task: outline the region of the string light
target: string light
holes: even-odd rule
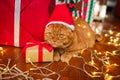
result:
[[[60,72],[64,71],[69,67],[71,67],[84,72],[87,73],[85,74],[93,78],[98,77],[102,77],[103,75],[104,79],[105,80],[111,80],[116,77],[116,78],[120,78],[120,75],[114,75],[114,76],[109,74],[108,72],[112,71],[112,68],[115,68],[119,66],[117,63],[114,63],[110,62],[110,56],[115,57],[113,56],[120,55],[120,51],[119,49],[117,50],[118,49],[111,51],[106,51],[102,52],[95,50],[97,49],[93,50],[89,50],[91,54],[90,56],[90,60],[88,61],[86,61],[85,57],[81,56],[83,55],[85,50],[88,50],[86,49],[82,49],[81,51],[81,55],[79,56],[74,55],[74,57],[79,58],[77,59],[82,59],[83,61],[83,65],[80,69],[80,67],[77,67],[73,65],[67,64],[63,69],[58,72],[52,71],[54,70],[49,69],[49,65],[50,66],[54,63],[52,62],[50,63],[45,66],[39,67],[41,66],[36,66],[35,64],[31,62],[29,58],[28,59],[28,60],[33,67],[29,69],[30,70],[28,71],[24,71],[24,72],[15,66],[17,65],[15,64],[11,67],[9,66],[10,62],[10,58],[8,61],[8,64],[7,65],[3,64],[0,64],[0,79],[8,79],[15,78],[17,76],[21,76],[25,78],[27,80],[34,80],[33,77],[32,77],[29,75],[29,71],[30,71],[34,71],[34,73],[32,74],[38,75],[42,75],[45,77],[40,80],[54,80],[50,78],[47,77],[53,75],[57,75],[57,80],[60,80],[61,76]],[[107,44],[112,45],[113,45],[118,48],[120,45],[120,33],[115,32],[111,30],[109,30],[107,34],[104,34],[104,36],[108,38],[109,42],[108,40]],[[89,66],[94,68],[95,70],[90,72],[86,69],[86,65],[90,65]],[[101,62],[101,67],[96,66],[98,63],[97,64],[95,60],[99,60],[97,61]],[[0,52],[3,53],[4,53],[4,51],[3,47],[0,47]],[[5,74],[8,74],[12,76],[1,76]],[[49,72],[50,73],[45,73],[45,70]],[[88,31],[88,36],[90,35]],[[105,70],[102,68],[105,67]],[[79,23],[78,26],[80,26]],[[83,28],[85,27],[84,25]],[[101,58],[100,56],[101,54]],[[17,79],[19,79],[18,77]],[[116,35],[113,35],[114,34]],[[102,55],[103,54],[105,55]]]
[[[109,30],[109,34],[111,34],[112,36],[113,32],[112,30],[111,30]]]
[[[75,19],[78,19],[80,17],[75,17]]]
[[[114,64],[111,65],[115,66],[120,66],[118,64],[114,63]]]
[[[107,80],[112,80],[113,76],[108,75],[110,74],[105,74],[105,75],[104,79]]]
[[[0,51],[3,50],[3,47],[0,47]]]
[[[120,37],[120,32],[119,32],[115,35],[118,37]]]
[[[114,32],[116,31],[109,30],[108,33],[110,34],[104,34],[105,37],[109,38],[109,41],[106,43],[109,45],[114,45],[116,47],[120,46],[120,38],[119,40],[120,36],[120,33],[118,32]],[[113,34],[114,34],[114,35],[113,36]]]
[[[91,65],[95,65],[95,64],[94,60],[92,60],[88,63]]]
[[[85,60],[85,58],[81,56],[78,56],[74,55],[74,57],[82,59],[84,62],[82,68],[77,67],[72,65],[66,65],[66,67],[62,70],[59,72],[63,71],[68,67],[72,67],[76,69],[80,70],[84,72],[89,76],[93,78],[96,77],[101,77],[103,73],[104,75],[104,80],[111,80],[115,77],[120,77],[120,75],[112,76],[109,74],[108,73],[111,69],[112,71],[113,66],[114,67],[120,66],[119,65],[115,63],[111,64],[110,61],[110,54],[111,56],[120,55],[116,53],[120,50],[113,50],[112,52],[108,51],[102,52],[95,50],[93,50],[93,53],[91,49],[90,51],[91,53],[90,58],[91,60],[89,62]],[[104,36],[109,38],[108,44],[112,45],[116,46],[115,45],[119,44],[120,40],[119,42],[119,37],[118,37],[120,34],[118,34],[115,36],[113,36],[114,32],[111,30],[109,30],[109,34],[104,34]],[[99,71],[94,71],[90,73],[87,71],[85,67],[87,65],[88,65],[96,69],[97,70]],[[102,68],[101,69],[97,67],[95,62],[94,59],[95,58],[100,61],[102,62]],[[88,49],[84,49],[82,50],[81,51],[81,55],[83,55],[85,50],[86,50]],[[100,55],[103,55],[101,54],[106,54],[101,57],[97,57]],[[103,70],[103,67],[107,68],[105,69],[107,70]],[[59,79],[61,76],[62,75],[59,75]]]
[[[80,27],[80,24],[78,24],[76,25]]]
[[[86,27],[84,24],[83,28],[85,29]]]
[[[90,38],[91,35],[89,31],[87,34]]]
[[[110,36],[108,34],[104,34],[105,38],[106,37]]]
[[[114,52],[113,50],[111,54],[114,56],[115,55],[119,55],[120,53],[119,54],[120,50],[114,50]]]
[[[16,64],[11,67],[10,66],[11,59],[8,59],[8,61],[7,65],[3,64],[0,64],[0,79],[5,80],[16,78],[17,76],[21,76],[22,77],[26,80],[35,80],[30,76],[29,75],[29,71],[24,71],[24,72],[18,68],[17,69]],[[10,75],[8,76],[1,76],[3,75]],[[18,78],[17,78],[18,80],[20,79]]]
[[[99,78],[102,73],[103,72],[92,72],[92,75],[95,76],[99,76]]]
[[[72,65],[66,65],[66,67],[58,72],[55,72],[47,68],[48,67],[53,64],[51,63],[48,64],[48,65],[41,67],[37,66],[30,61],[30,59],[28,59],[33,67],[34,68],[30,68],[30,71],[34,71],[34,73],[36,75],[40,75],[47,76],[41,80],[47,80],[45,79],[51,80],[51,78],[47,78],[48,76],[53,75],[58,75],[58,76],[57,80],[59,80],[61,76],[59,73],[63,71],[68,67],[72,67],[76,69],[80,70],[84,72],[89,76],[93,78],[96,77],[101,77],[101,74],[103,74],[103,70],[96,72],[98,71],[95,71],[91,72],[91,74],[86,70],[85,65],[89,65],[97,70],[101,70],[96,66],[95,65],[94,58],[98,59],[98,60],[102,61],[103,66],[107,67],[106,68],[106,70],[104,74],[105,74],[104,79],[107,80],[112,80],[112,78],[116,77],[120,77],[120,75],[114,76],[109,75],[107,72],[109,72],[110,68],[110,67],[114,67],[119,66],[118,64],[114,63],[115,64],[110,64],[108,55],[106,55],[102,57],[98,57],[97,55],[98,53],[102,54],[102,53],[96,50],[94,50],[92,51],[94,52],[90,51],[91,53],[90,60],[91,58],[90,62],[87,62],[84,57],[80,56],[74,56],[77,58],[83,59],[84,63],[82,68],[77,67]],[[26,72],[22,72],[21,70],[16,67],[16,65],[15,65],[11,68],[9,68],[10,61],[9,60],[6,68],[3,68],[4,73],[5,73],[9,71],[11,75],[11,71],[13,73],[12,71],[15,71],[13,70],[14,68],[17,72],[16,76],[19,75],[21,75],[25,77],[25,79],[31,78],[31,80],[33,80],[33,78],[28,76],[29,72],[28,74],[28,71],[26,76]],[[116,53],[118,51],[116,50],[111,52],[107,51],[106,50],[105,55],[106,53],[112,55],[112,53]],[[7,79],[14,78],[14,76],[9,76],[5,77],[0,78],[2,79]],[[49,74],[44,73],[42,70],[46,70],[50,72]],[[81,51],[84,53],[85,50]],[[37,70],[39,71],[35,72]]]
[[[97,53],[97,50],[94,50],[94,53]]]
[[[4,47],[0,47],[0,52],[3,56],[6,50],[4,49],[2,48]]]
[[[99,55],[100,55],[103,53],[101,52],[96,53]]]

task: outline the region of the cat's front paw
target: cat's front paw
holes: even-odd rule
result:
[[[59,61],[60,60],[60,56],[59,53],[55,53],[54,58],[53,57],[54,61]]]
[[[61,61],[63,62],[67,62],[65,63],[69,64],[69,62],[72,57],[72,55],[67,53],[65,55],[64,53],[61,57]]]

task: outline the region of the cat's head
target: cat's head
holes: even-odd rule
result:
[[[72,31],[71,29],[67,27],[62,24],[51,24],[47,27],[46,27],[44,35],[45,42],[46,42],[55,48],[65,48],[69,46],[72,42],[73,40],[73,35],[74,37],[73,33],[73,29]]]

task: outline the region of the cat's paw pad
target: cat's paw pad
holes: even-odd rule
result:
[[[65,63],[69,64],[69,62],[72,57],[71,55],[63,54],[61,57],[61,61],[63,62],[67,62]]]

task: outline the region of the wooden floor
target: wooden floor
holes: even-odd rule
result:
[[[120,80],[120,19],[115,18],[111,17],[109,17],[102,22],[95,22],[92,24],[96,27],[96,31],[101,32],[104,37],[102,41],[100,42],[96,42],[95,46],[92,48],[87,49],[82,51],[80,56],[76,56],[71,59],[69,65],[60,61],[59,62],[41,63],[28,63],[26,64],[24,59],[21,54],[21,48],[17,48],[9,46],[0,46],[0,80],[2,79],[5,80]]]

